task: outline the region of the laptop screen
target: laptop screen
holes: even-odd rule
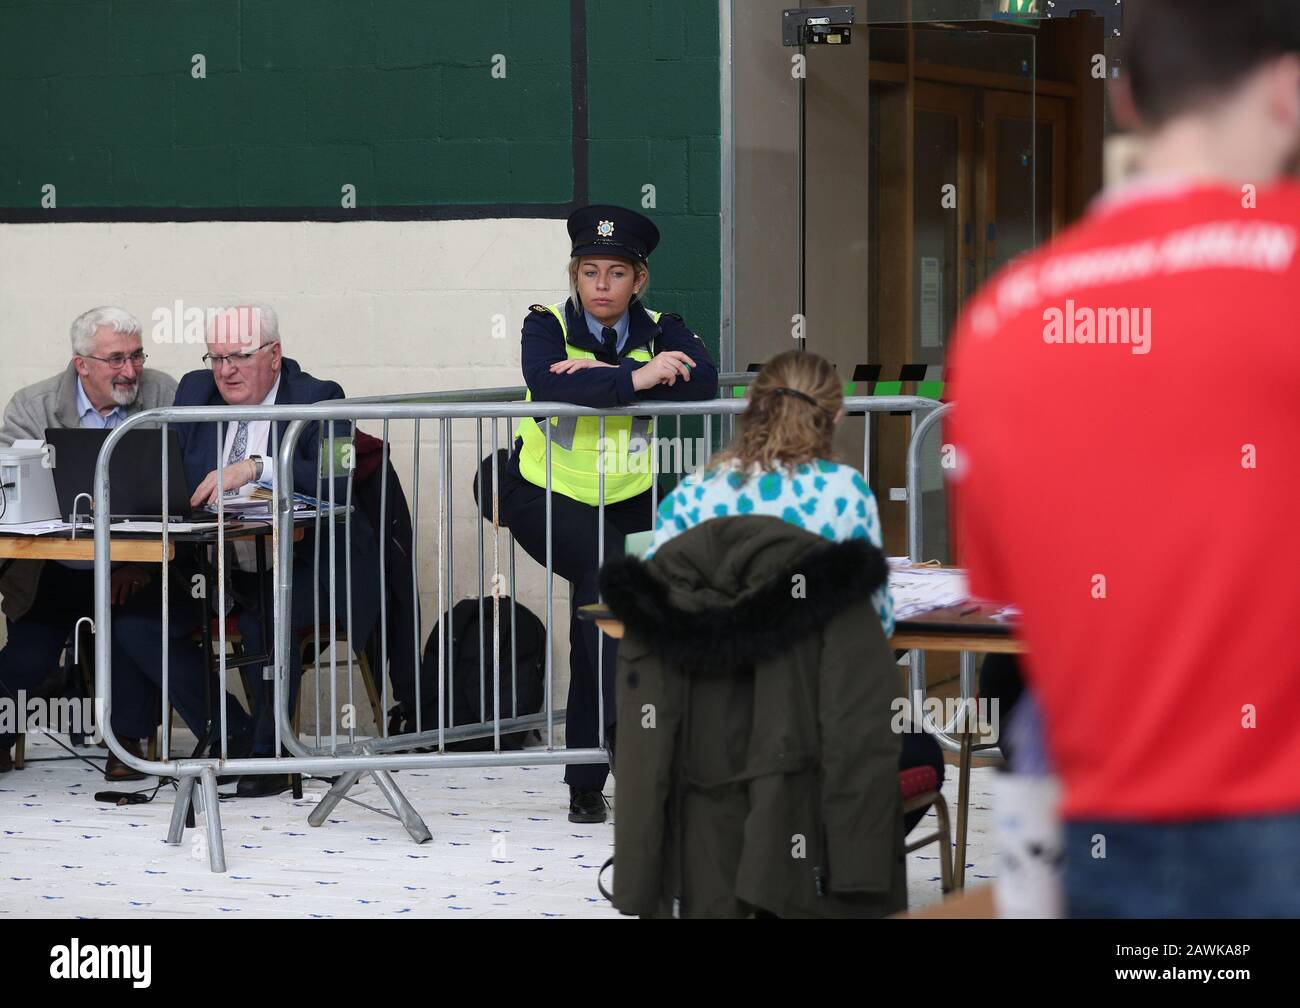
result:
[[[113,517],[159,520],[162,516],[161,429],[141,429],[126,432],[112,453],[109,477]],[[94,494],[94,475],[100,451],[111,431],[104,429],[46,428],[45,439],[52,448],[55,489],[61,516],[69,521],[75,505],[79,516],[89,517],[92,509],[84,497],[77,503],[78,494]],[[168,430],[168,509],[171,519],[183,519],[190,516],[189,494],[176,430]]]

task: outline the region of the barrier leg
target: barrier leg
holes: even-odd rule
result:
[[[955,889],[959,891],[964,888],[964,881],[969,811],[969,794],[972,750],[972,735],[968,730],[962,732],[959,760],[959,774],[955,870],[954,875]]]
[[[183,832],[192,804],[197,777],[191,776],[184,776],[179,780],[177,793],[172,812],[166,842],[170,845],[178,845],[182,842]]]
[[[203,809],[206,826],[210,861],[210,867],[213,872],[224,873],[226,868],[219,809],[219,800],[215,770],[211,767],[203,767],[201,780]]]
[[[330,814],[361,776],[361,771],[351,771],[341,775],[328,791],[314,807],[308,818],[308,823],[315,828],[324,824]]]
[[[397,786],[388,771],[377,770],[371,772],[380,789],[412,839],[418,844],[431,840],[431,834],[426,825]]]
[[[308,816],[309,825],[318,827],[324,824],[331,813],[365,772],[371,775],[396,815],[410,836],[417,844],[429,841],[432,835],[424,822],[397,785],[388,771],[379,770],[353,771],[342,774]],[[365,745],[358,748],[367,755],[376,755]]]

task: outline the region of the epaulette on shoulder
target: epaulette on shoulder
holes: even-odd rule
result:
[[[661,323],[663,319],[673,319],[684,325],[684,320],[681,315],[673,312],[662,312],[660,317]]]
[[[529,305],[529,312],[549,313],[550,311],[546,305],[538,304]]]

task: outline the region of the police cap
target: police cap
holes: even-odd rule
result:
[[[607,255],[644,262],[660,242],[660,234],[654,223],[640,213],[614,205],[592,205],[575,210],[568,219],[567,226],[573,244],[571,256]]]

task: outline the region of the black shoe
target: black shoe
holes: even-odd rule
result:
[[[104,779],[110,783],[146,780],[147,775],[126,765],[110,749],[106,761]],[[144,759],[144,754],[139,740],[131,739],[120,739],[120,743],[125,750],[137,759]]]
[[[292,788],[292,780],[289,774],[261,774],[259,775],[243,775],[238,780],[235,796],[239,798],[253,798],[274,796]]]
[[[607,817],[606,803],[602,791],[595,789],[585,789],[570,786],[570,809],[568,820],[572,823],[601,823],[606,821]]]

